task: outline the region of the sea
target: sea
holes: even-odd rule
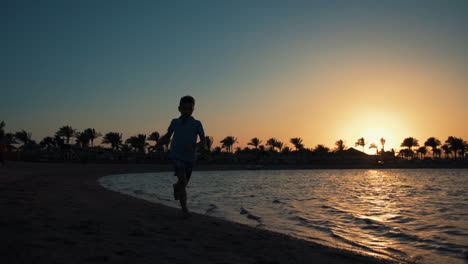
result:
[[[434,264],[443,263],[468,264],[468,169],[384,169],[378,170],[352,169],[350,170],[250,170],[228,171],[194,171],[187,188],[189,209],[195,212],[289,235],[298,238],[334,247],[353,251],[368,255],[401,261]],[[124,174],[105,176],[99,180],[101,185],[109,189],[153,202],[179,208],[178,201],[174,201],[172,184],[177,182],[173,172],[158,172],[156,173]]]

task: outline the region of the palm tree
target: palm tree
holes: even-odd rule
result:
[[[375,143],[371,143],[369,147],[369,149],[374,148],[376,149],[376,156],[378,153],[378,147]]]
[[[290,143],[293,144],[297,152],[298,151],[304,149],[303,140],[301,138],[297,137],[296,138],[292,138],[290,139]]]
[[[127,139],[125,143],[128,144],[136,151],[144,153],[145,151],[145,147],[149,144],[147,143],[146,142],[146,135],[142,134],[138,134],[137,136],[133,136]]]
[[[457,153],[463,149],[464,149],[463,140],[462,138],[458,138],[451,136],[446,140],[446,145],[447,143],[451,151],[453,151],[454,155],[454,159],[457,159]]]
[[[450,156],[451,151],[450,147],[446,144],[443,144],[445,145],[441,145],[443,146],[441,147],[444,152],[446,158],[449,158]]]
[[[27,131],[23,130],[19,132],[14,133],[14,138],[17,140],[13,143],[21,143],[23,144],[19,147],[22,149],[24,149],[34,147],[38,144],[33,140],[32,139],[32,134],[29,132],[25,132]]]
[[[5,133],[4,137],[6,142],[5,142],[7,146],[7,150],[10,152],[17,147],[14,146],[14,145],[19,143],[16,141],[15,135],[12,133]]]
[[[40,146],[46,149],[54,148],[55,144],[54,138],[48,136],[48,137],[43,138],[40,142]]]
[[[267,140],[266,145],[267,146],[269,146],[271,151],[275,151],[275,149],[277,146],[277,140],[275,138],[271,138]]]
[[[401,143],[401,147],[407,147],[408,154],[412,157],[413,153],[412,147],[416,147],[419,146],[418,140],[412,137],[407,137],[409,138],[405,138],[403,142]]]
[[[382,146],[382,153],[386,152],[385,151],[384,147],[386,142],[386,141],[383,137],[382,139],[381,137],[380,142]]]
[[[32,143],[32,134],[29,132],[24,131],[26,130],[21,130],[23,131],[16,132],[14,136],[16,139],[20,141],[23,145],[23,146],[29,144],[31,141]]]
[[[316,153],[321,155],[329,153],[329,148],[321,144],[320,144],[316,146],[313,151]]]
[[[364,138],[360,138],[356,141],[355,146],[355,147],[358,146],[362,146],[363,150],[364,153],[364,148],[366,144],[365,141],[365,139]]]
[[[160,138],[160,134],[156,131],[155,131],[153,132],[152,132],[149,136],[147,140],[151,141],[155,141],[154,146],[150,147],[151,150],[149,151],[156,151],[156,147],[158,144],[158,142]]]
[[[218,146],[214,148],[213,151],[215,153],[221,153],[221,149],[222,151],[221,147]]]
[[[288,146],[287,146],[283,148],[282,151],[283,154],[288,154],[292,151],[290,147]]]
[[[84,132],[80,133],[81,132],[77,132],[75,135],[76,140],[76,144],[77,144],[84,148],[84,147],[88,147],[90,140],[90,138],[88,134]]]
[[[417,153],[421,154],[421,159],[424,159],[424,157],[427,152],[427,150],[425,146],[420,146],[422,147],[418,148]]]
[[[62,127],[56,132],[56,136],[57,135],[61,137],[65,137],[66,139],[66,143],[69,144],[70,140],[70,138],[74,136],[75,134],[75,130],[70,126],[67,125]]]
[[[461,158],[463,159],[465,157],[465,153],[468,152],[468,143],[467,141],[463,141],[463,147],[461,151]]]
[[[139,152],[140,152],[144,153],[145,151],[146,146],[148,146],[148,143],[146,141],[146,135],[144,134],[138,134],[137,137],[137,143],[139,144],[137,144]]]
[[[121,134],[117,132],[110,132],[104,135],[102,143],[105,144],[111,144],[112,151],[113,150],[118,150],[120,145],[122,144],[122,134]]]
[[[433,148],[432,149],[432,157],[434,158],[435,155],[437,151],[437,147],[441,145],[441,144],[440,140],[434,137],[430,137],[425,141],[424,146]]]
[[[440,160],[441,154],[441,149],[437,148],[433,150],[433,155],[437,156]]]
[[[227,137],[220,141],[221,144],[222,142],[222,147],[226,149],[227,151],[231,153],[232,152],[232,148],[235,143],[237,143],[237,138],[236,138],[232,136],[227,136]]]
[[[345,145],[343,140],[339,139],[341,140],[336,141],[335,144],[336,146],[335,151],[337,152],[341,152],[345,150],[346,150],[347,146]]]
[[[254,147],[256,148],[254,149],[258,149],[258,146],[261,144],[262,140],[261,140],[256,137],[255,137],[251,139],[250,142],[249,142],[246,144]]]
[[[94,145],[94,140],[101,136],[102,136],[102,134],[98,132],[93,128],[86,128],[83,133],[86,134],[91,143],[92,148]]]
[[[279,152],[281,152],[284,146],[284,143],[280,141],[277,140],[275,143],[275,147],[277,147]]]

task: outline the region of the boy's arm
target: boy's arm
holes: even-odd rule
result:
[[[199,138],[200,136],[200,141],[198,146],[200,150],[204,150],[206,146],[206,140],[204,131],[203,126],[200,121],[199,125],[198,134]]]
[[[170,139],[172,136],[174,132],[174,120],[172,120],[170,125],[168,129],[166,134],[159,139],[156,146],[167,145],[169,144]]]
[[[202,137],[200,137],[200,142],[198,144],[200,145],[198,146],[200,150],[205,150],[206,146],[206,141],[204,136]]]
[[[170,131],[165,134],[165,135],[161,137],[157,143],[157,146],[165,145],[169,144],[170,139],[172,136],[174,132],[172,131]]]

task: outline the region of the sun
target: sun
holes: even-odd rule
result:
[[[377,145],[379,150],[383,148],[382,144],[381,139],[384,139],[384,149],[388,140],[391,140],[392,136],[391,135],[391,131],[388,130],[388,128],[378,127],[369,127],[364,130],[363,136],[365,140],[366,145],[365,148],[365,152],[369,153],[370,151],[371,153],[375,152],[375,149],[369,149],[372,143],[373,144]]]
[[[353,147],[361,151],[363,150],[361,146],[355,147],[355,142],[360,138],[364,138],[365,142],[364,152],[370,154],[376,154],[376,148],[369,149],[370,145],[373,144],[377,145],[379,151],[383,147],[387,151],[393,149],[398,150],[401,140],[410,133],[407,121],[396,113],[391,111],[379,112],[369,110],[367,111],[354,112],[354,114],[350,114],[339,131],[343,134],[348,147]],[[384,147],[382,146],[381,141],[382,137],[385,141]]]

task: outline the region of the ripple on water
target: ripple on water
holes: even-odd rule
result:
[[[417,259],[421,256],[425,256],[424,263],[455,263],[466,264],[465,257],[468,246],[468,170],[341,170],[265,171],[194,172],[189,187],[189,203],[194,211],[282,232],[313,241],[363,251],[382,256],[391,256],[397,259]],[[170,173],[118,175],[103,178],[99,181],[106,187],[131,195],[178,207],[178,202],[173,200],[171,189],[175,177]]]

